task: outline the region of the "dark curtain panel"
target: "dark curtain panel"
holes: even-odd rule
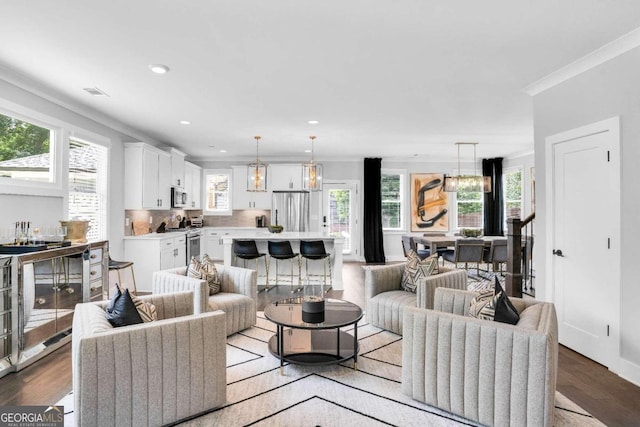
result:
[[[484,235],[489,236],[500,236],[504,234],[504,199],[502,177],[502,158],[496,158],[492,159],[482,159],[482,170],[483,176],[491,176],[492,191],[488,193],[484,193]]]
[[[364,255],[367,263],[385,263],[385,258],[383,243],[382,217],[381,210],[381,158],[364,158],[364,219],[363,230],[364,244]]]

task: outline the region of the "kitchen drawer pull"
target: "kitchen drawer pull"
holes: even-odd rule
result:
[[[93,254],[92,255],[91,253],[90,258],[93,259],[97,258],[97,255]]]
[[[91,270],[90,275],[96,275],[97,273],[97,271],[92,271]]]
[[[94,286],[96,287],[90,287],[90,291],[93,292],[100,289],[102,287],[98,286]]]

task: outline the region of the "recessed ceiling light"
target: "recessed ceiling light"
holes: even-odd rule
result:
[[[225,153],[228,151],[223,149],[219,151],[221,152],[219,153]]]
[[[310,120],[309,119],[308,124],[310,124],[314,125],[319,123],[319,121],[317,120]]]
[[[164,74],[168,72],[170,70],[169,67],[163,64],[149,64],[149,69],[153,72],[157,74]]]
[[[309,153],[312,151],[309,149],[304,150],[305,153]]]
[[[185,125],[190,125],[191,123],[191,122],[186,120],[182,120],[181,119],[180,124]]]

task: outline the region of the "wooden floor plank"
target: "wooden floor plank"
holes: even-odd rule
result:
[[[559,391],[608,426],[640,426],[640,388],[610,372],[607,368],[565,347],[560,346],[557,385]],[[71,358],[71,344],[67,344],[41,360],[17,373],[10,374],[0,379],[0,405],[48,405],[56,403],[72,389]],[[364,308],[364,271],[361,263],[345,263],[343,271],[343,280],[346,290],[342,291],[331,290],[326,294],[330,297],[346,299]],[[282,286],[267,292],[261,292],[258,297],[258,309],[262,310],[271,301],[301,294],[291,294],[289,286]]]

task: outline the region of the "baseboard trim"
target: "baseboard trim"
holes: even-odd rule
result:
[[[618,366],[619,366],[618,376],[640,387],[640,365],[634,363],[625,359],[620,358]]]

